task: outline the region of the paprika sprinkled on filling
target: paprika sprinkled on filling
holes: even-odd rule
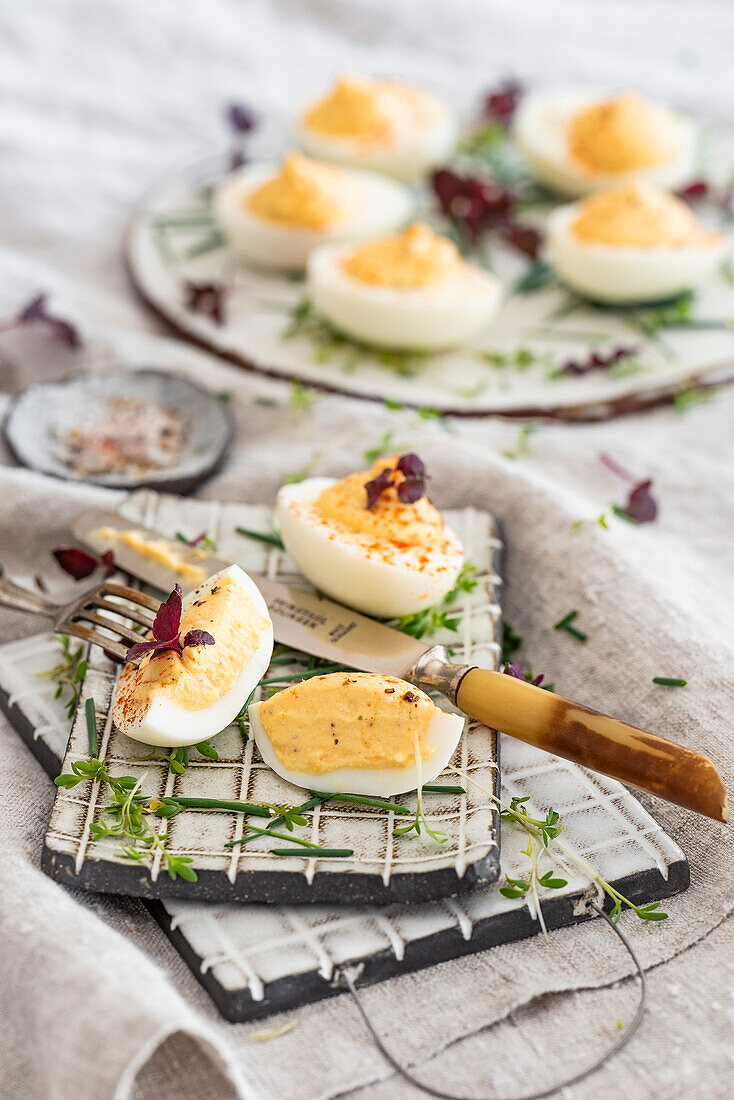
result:
[[[420,690],[396,678],[366,673],[334,673],[304,681],[280,692],[262,704],[260,714],[263,727],[279,760],[292,771],[321,775],[342,768],[401,768],[412,764],[415,758],[415,737],[417,733],[422,759],[428,760],[436,749],[426,743],[429,724],[435,708],[430,698]]]
[[[630,92],[609,101],[595,104],[575,116],[569,128],[569,146],[571,155],[591,173],[612,173],[651,168],[671,162],[677,152],[677,133],[674,119],[663,108],[641,96]]]
[[[340,169],[312,159],[300,153],[291,153],[284,158],[279,174],[261,185],[245,199],[248,209],[259,218],[286,226],[318,230],[325,229],[342,221],[352,203],[348,177]]]
[[[268,627],[267,621],[256,609],[244,588],[226,576],[220,576],[194,592],[192,603],[182,611],[179,634],[183,637],[192,629],[204,629],[215,638],[214,645],[186,646],[181,657],[171,649],[143,659],[139,666],[127,665],[121,674],[116,703],[116,720],[120,728],[143,717],[154,699],[163,697],[186,710],[202,710],[223,696],[232,687],[245,666],[255,653]]]
[[[308,111],[302,120],[307,127],[324,135],[353,139],[364,145],[386,147],[393,144],[399,131],[410,126],[427,126],[432,118],[426,98],[419,90],[389,80],[370,80],[345,74],[339,78],[332,92]]]
[[[375,286],[402,288],[418,288],[436,284],[456,272],[462,263],[460,253],[452,241],[434,232],[426,223],[416,223],[397,235],[373,241],[352,253],[343,260],[343,268],[346,273],[360,282]]]
[[[683,201],[670,194],[647,185],[637,184],[623,189],[599,193],[588,198],[580,204],[581,213],[573,223],[573,234],[581,241],[621,247],[697,247],[715,244],[721,236],[703,229],[689,206]]]
[[[315,505],[322,517],[340,524],[354,531],[371,535],[375,538],[408,546],[433,546],[443,538],[444,524],[438,511],[424,495],[413,503],[403,504],[398,497],[397,488],[405,477],[396,467],[398,456],[378,459],[371,471],[357,472],[338,481],[322,492]],[[391,469],[391,487],[384,491],[370,510],[366,505],[367,496],[365,485],[386,469]]]

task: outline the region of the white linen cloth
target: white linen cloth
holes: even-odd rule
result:
[[[733,13],[725,2],[562,0],[486,4],[456,1],[212,0],[205,5],[166,0],[135,6],[116,0],[40,0],[0,9],[0,228],[0,317],[46,288],[57,311],[75,318],[87,339],[83,352],[65,352],[34,332],[0,335],[2,403],[29,381],[116,361],[185,371],[214,389],[232,390],[239,435],[230,463],[200,494],[229,500],[271,501],[282,478],[321,452],[317,473],[344,474],[387,429],[426,458],[437,504],[489,506],[503,521],[507,541],[505,609],[535,667],[554,680],[559,691],[700,748],[715,759],[732,789],[731,719],[732,390],[683,416],[670,409],[601,425],[544,427],[532,437],[530,455],[512,462],[501,454],[517,437],[517,426],[493,420],[459,422],[457,434],[371,404],[326,395],[300,414],[288,406],[286,386],[239,371],[175,342],[143,311],[130,292],[121,261],[123,227],[130,205],[159,173],[222,145],[222,104],[243,98],[266,120],[258,144],[337,69],[395,73],[429,83],[463,105],[501,74],[634,85],[722,119],[730,108]],[[296,1010],[266,1024],[297,1020],[297,1028],[270,1042],[251,1041],[264,1025],[227,1025],[138,901],[76,894],[47,880],[37,865],[54,788],[6,722],[0,722],[0,1096],[9,1100],[297,1096],[302,1100],[357,1094],[379,1100],[412,1095],[384,1064],[345,997]],[[477,955],[373,987],[364,1001],[391,1044],[430,1081],[465,1095],[521,1095],[581,1068],[628,1022],[633,997],[626,958],[599,921]],[[650,976],[650,1008],[638,1037],[607,1069],[566,1094],[575,1100],[613,1091],[633,1097],[729,1097],[734,1085],[734,954],[732,830],[647,798],[644,803],[689,856],[691,889],[666,905],[671,919],[653,926],[622,920]],[[6,454],[0,472],[0,561],[20,581],[42,572],[60,593],[67,590],[48,553],[68,536],[68,521],[78,508],[116,495],[54,482],[14,466]],[[570,528],[624,497],[624,487],[597,460],[601,449],[655,484],[661,516],[648,527]],[[14,612],[1,612],[0,636],[5,640],[31,633],[39,623]],[[590,640],[583,646],[551,626],[572,607]],[[654,675],[684,676],[689,687],[667,691],[652,684]],[[255,394],[276,396],[276,409],[254,404]]]

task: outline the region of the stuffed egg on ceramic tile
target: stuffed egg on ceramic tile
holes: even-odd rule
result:
[[[270,699],[250,705],[248,712],[252,733],[263,760],[282,778],[300,787],[325,792],[387,797],[413,790],[434,780],[446,767],[458,743],[465,722],[462,716],[440,710],[425,693],[404,681],[388,676],[365,673],[339,672],[305,680],[277,693]]]
[[[390,618],[414,613],[441,602],[454,586],[464,559],[462,544],[425,495],[423,462],[414,454],[379,459],[371,471],[359,472],[339,480],[314,478],[280,488],[277,501],[277,518],[285,548],[304,576],[321,592],[368,615]]]
[[[273,270],[298,270],[304,267],[309,254],[316,246],[331,242],[356,242],[396,229],[410,218],[414,200],[406,187],[377,173],[325,164],[297,152],[288,154],[280,164],[249,163],[228,177],[215,192],[214,206],[217,220],[236,253],[248,263]]]
[[[437,351],[461,345],[478,336],[492,321],[502,302],[502,285],[495,275],[463,259],[453,242],[420,222],[394,236],[378,239],[359,246],[327,245],[312,252],[307,267],[308,292],[316,310],[339,331],[366,344],[394,349]]]
[[[182,603],[178,586],[158,612],[152,639],[135,645],[115,687],[112,712],[115,725],[125,735],[150,745],[171,747],[195,744],[219,733],[235,719],[268,668],[273,648],[273,628],[265,601],[253,581],[239,566],[233,565],[198,585]],[[156,640],[170,643],[156,646]]]
[[[301,117],[298,124],[298,142],[306,152],[322,159],[378,171],[407,182],[417,181],[451,155],[456,144],[457,128],[455,117],[448,105],[428,91],[393,80],[373,79],[352,75],[342,75],[326,97],[311,105]]]
[[[671,194],[646,184],[634,184],[625,187],[595,194],[581,201],[554,209],[547,222],[548,257],[561,280],[578,293],[593,300],[608,303],[631,303],[659,301],[699,285],[714,272],[721,262],[727,249],[725,235],[705,229],[688,204]]]
[[[634,92],[626,92],[615,97],[575,90],[537,91],[527,96],[520,105],[514,125],[514,136],[533,173],[539,181],[555,191],[573,197],[636,180],[644,180],[665,188],[676,189],[693,178],[697,137],[693,123],[670,110]]]

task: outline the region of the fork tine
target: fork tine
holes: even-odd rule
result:
[[[159,609],[161,605],[161,601],[144,593],[139,590],[109,582],[103,582],[98,588],[94,594],[99,597],[110,595],[119,597],[140,605],[156,613]]]
[[[99,598],[84,605],[114,612],[114,613],[148,628],[152,627],[154,620],[154,616],[136,604],[133,608],[122,604],[112,602],[103,598]]]
[[[85,608],[69,616],[70,620],[74,622],[84,621],[93,623],[110,631],[114,634],[127,640],[132,644],[142,640],[141,636],[132,629],[103,615],[99,615],[94,611],[90,611]]]
[[[57,621],[56,628],[60,633],[73,635],[84,641],[93,643],[98,646],[114,661],[118,663],[124,663],[128,647],[119,642],[104,636],[99,632],[69,618]]]

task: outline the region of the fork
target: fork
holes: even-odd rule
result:
[[[141,639],[141,634],[125,623],[112,618],[103,612],[111,613],[150,631],[161,601],[130,587],[105,581],[67,604],[56,604],[37,593],[17,585],[6,577],[0,564],[0,605],[44,616],[54,620],[54,632],[74,636],[98,646],[115,662],[124,663],[129,647]]]

